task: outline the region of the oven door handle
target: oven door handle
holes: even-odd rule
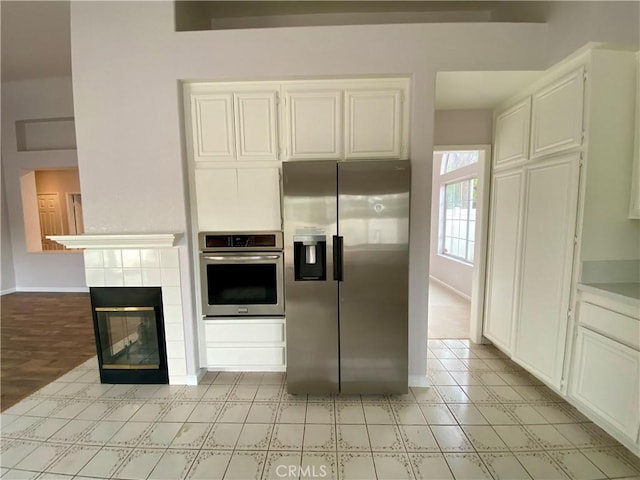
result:
[[[278,255],[258,255],[236,256],[224,256],[220,255],[216,256],[206,255],[202,255],[202,258],[206,260],[221,261],[245,261],[268,260],[275,260],[281,257]]]

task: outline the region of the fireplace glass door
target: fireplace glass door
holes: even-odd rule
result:
[[[158,369],[160,364],[160,356],[155,307],[97,307],[96,312],[102,355],[102,369]]]

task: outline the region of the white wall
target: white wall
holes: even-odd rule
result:
[[[15,276],[11,240],[9,226],[7,204],[4,183],[4,173],[0,179],[0,201],[1,205],[0,216],[1,227],[0,246],[0,258],[1,262],[0,281],[0,294],[9,293],[15,290]]]
[[[493,114],[492,110],[436,110],[435,114],[434,131],[434,145],[473,145],[492,144],[493,118]]]
[[[63,167],[77,167],[76,151],[66,150],[39,152],[17,152],[15,122],[19,120],[68,117],[73,117],[73,103],[71,78],[57,78],[6,82],[2,84],[2,156],[4,183],[6,189],[7,211],[15,273],[16,290],[35,291],[86,291],[82,253],[73,252],[55,253],[27,253],[19,178],[22,173],[30,170]]]
[[[437,110],[435,114],[434,137],[434,146],[467,146],[488,145],[492,143],[492,110]],[[472,282],[473,266],[438,254],[439,213],[440,205],[440,193],[439,188],[433,188],[431,200],[431,230],[429,274],[433,277],[469,299],[472,293]],[[432,176],[435,182],[439,173],[442,158],[442,154],[434,154]],[[477,167],[474,172],[478,174]]]
[[[546,68],[546,25],[511,24],[452,24],[315,27],[174,33],[173,2],[73,2],[71,20],[76,128],[86,233],[124,233],[186,230],[188,209],[184,185],[184,147],[179,89],[179,79],[281,79],[299,76],[411,74],[413,79],[411,105],[412,126],[410,147],[413,169],[410,293],[410,375],[424,379],[426,373],[427,303],[427,282],[429,266],[429,225],[435,77],[437,70],[532,70]],[[185,315],[193,321],[185,327],[185,341],[195,347],[196,319],[192,309],[193,293],[188,284],[184,285]],[[191,266],[187,245],[181,245],[182,265]],[[189,375],[198,365],[198,358],[188,358]]]
[[[549,65],[555,63],[573,52],[589,41],[626,45],[640,45],[640,2],[634,1],[590,1],[582,2],[561,1],[557,2],[549,2],[548,18],[549,34]]]

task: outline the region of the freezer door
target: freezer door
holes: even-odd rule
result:
[[[336,234],[337,218],[337,194],[336,163],[332,161],[283,162],[285,285],[285,302],[287,342],[287,392],[292,393],[337,393],[339,389],[338,311],[338,282],[334,281],[333,262],[333,238]]]
[[[350,161],[338,164],[338,235],[343,238],[343,279],[339,287],[341,376],[341,393],[402,394],[408,391],[408,282],[410,161]]]

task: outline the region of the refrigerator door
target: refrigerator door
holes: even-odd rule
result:
[[[341,393],[401,394],[408,392],[408,284],[410,161],[349,161],[338,164],[338,235],[343,238],[343,281],[339,283],[341,379]]]
[[[338,309],[338,282],[334,281],[333,260],[333,240],[337,227],[337,194],[336,163],[332,161],[283,162],[285,282],[287,353],[287,389],[289,393],[337,393],[339,389]]]

